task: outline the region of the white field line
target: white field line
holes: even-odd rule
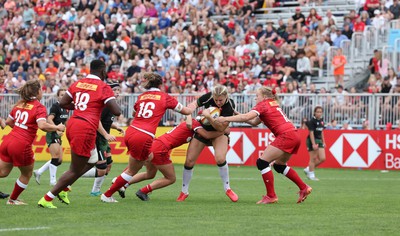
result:
[[[17,231],[26,231],[37,230],[50,229],[50,227],[34,227],[32,228],[14,228],[4,229],[0,229],[0,232],[4,232]]]

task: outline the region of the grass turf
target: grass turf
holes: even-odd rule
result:
[[[216,166],[196,165],[190,189],[190,195],[185,202],[176,202],[182,181],[182,165],[176,165],[177,181],[174,185],[153,192],[148,202],[141,201],[135,195],[137,189],[144,186],[148,181],[129,187],[126,199],[120,199],[117,192],[114,196],[120,202],[115,204],[102,203],[99,198],[89,196],[94,179],[80,179],[75,183],[69,197],[72,203],[67,206],[55,199],[54,203],[59,209],[43,209],[37,207],[37,201],[50,189],[48,171],[41,177],[41,185],[37,185],[33,176],[28,188],[20,197],[30,206],[11,206],[5,205],[6,200],[0,200],[0,235],[48,235],[52,234],[69,235],[137,235],[141,234],[154,235],[264,235],[268,233],[275,235],[396,235],[400,209],[399,199],[400,193],[400,184],[399,172],[380,173],[380,171],[324,169],[318,169],[316,173],[321,181],[317,182],[305,181],[313,187],[313,192],[303,204],[296,204],[298,188],[284,176],[275,173],[275,186],[279,199],[278,204],[266,205],[258,205],[254,204],[266,193],[258,170],[254,167],[230,166],[231,187],[239,196],[239,202],[233,203],[225,196]],[[16,168],[9,176],[0,180],[0,190],[7,193],[11,192],[19,172]],[[115,163],[110,175],[106,179],[102,189],[104,192],[110,185],[111,179],[119,174],[126,165]],[[65,162],[59,169],[60,174],[69,166]],[[301,177],[305,177],[301,169],[296,169]],[[36,168],[44,163],[38,162]]]

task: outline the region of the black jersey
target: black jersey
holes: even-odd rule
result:
[[[307,126],[309,130],[314,132],[314,138],[317,139],[322,139],[322,132],[324,128],[325,130],[324,121],[321,119],[317,120],[314,116],[307,122]],[[310,137],[309,135],[308,138]]]
[[[213,107],[217,107],[217,106],[214,100],[211,92],[210,92],[203,95],[199,98],[197,99],[197,103],[198,107],[202,107],[206,108]],[[220,108],[221,112],[221,114],[220,115],[225,117],[234,115],[235,107],[236,107],[234,101],[231,99],[227,99],[227,100],[224,105]],[[211,125],[207,126],[202,125],[205,130],[210,131],[216,131]]]
[[[61,108],[59,102],[57,102],[53,104],[50,109],[49,115],[53,115],[54,117],[53,121],[55,125],[61,124],[59,123],[65,124],[69,116],[69,113],[67,109]]]
[[[105,107],[102,112],[100,120],[103,127],[107,133],[110,133],[111,128],[112,124],[114,121],[114,116],[108,107]],[[100,135],[100,133],[97,134]]]

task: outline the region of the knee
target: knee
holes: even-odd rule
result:
[[[176,177],[174,174],[173,176],[167,177],[167,179],[169,182],[169,184],[174,184],[176,181]]]
[[[283,174],[285,170],[287,167],[287,165],[283,165],[277,164],[275,163],[273,166],[276,172],[282,174]]]
[[[185,164],[184,163],[185,168],[188,167],[187,169],[192,169],[194,167],[195,163],[195,161],[190,159],[186,159]]]
[[[146,176],[146,180],[152,179],[155,178],[156,174],[156,172],[149,172],[151,173],[147,173]]]
[[[258,158],[256,162],[256,163],[258,170],[262,171],[263,170],[267,168],[268,168],[270,163],[269,162],[262,159]]]

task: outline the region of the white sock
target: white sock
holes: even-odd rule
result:
[[[56,181],[57,166],[54,165],[50,163],[48,166],[49,167],[50,179],[50,183],[55,183]]]
[[[311,171],[308,173],[310,178],[314,178],[315,176],[315,175],[314,171]]]
[[[182,189],[181,191],[186,194],[188,194],[189,185],[193,175],[193,169],[187,170],[189,169],[184,168],[183,173]]]
[[[221,166],[219,166],[219,173],[224,186],[225,191],[228,191],[226,190],[230,189],[229,176],[229,172],[228,163],[225,162],[225,165]]]
[[[82,175],[82,177],[90,178],[91,177],[95,177],[96,175],[96,169],[97,168],[93,167],[92,168]]]
[[[38,174],[40,175],[44,173],[48,168],[49,170],[49,166],[51,161],[50,160],[47,162],[37,170]]]
[[[309,167],[307,166],[304,170],[304,171],[309,172]]]
[[[105,176],[100,176],[102,177],[96,177],[94,180],[93,189],[92,187],[92,192],[100,192],[101,187],[105,179]]]

